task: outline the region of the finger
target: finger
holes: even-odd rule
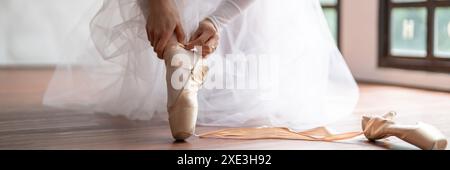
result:
[[[156,47],[158,45],[159,41],[159,37],[156,37],[155,35],[154,42],[155,42],[153,47],[155,47],[153,49],[155,53],[156,53],[158,58],[163,59],[163,58],[159,53]]]
[[[177,38],[178,42],[183,43],[184,43],[185,39],[185,35],[183,27],[182,28],[181,24],[178,24],[175,29],[175,31]]]
[[[146,30],[148,41],[151,42],[151,36],[152,38],[151,33],[148,27],[146,27]]]
[[[208,58],[206,57],[213,52],[211,50],[210,47],[204,46],[202,52],[202,57],[204,58]]]
[[[196,46],[203,46],[210,38],[210,36],[206,34],[201,34],[198,38],[188,43],[189,44],[185,47],[190,50],[191,49],[192,49]]]
[[[161,59],[162,61],[164,59],[163,55],[160,54],[160,53],[154,52],[157,54],[157,58]]]
[[[220,38],[218,34],[216,34],[208,40],[206,44],[210,46],[212,46],[217,47],[219,43]]]
[[[154,32],[147,27],[146,26],[146,31],[148,40],[153,48],[154,45],[154,39],[155,35],[154,37]]]
[[[202,56],[205,57],[206,57],[214,52],[214,49],[210,46],[202,46]]]
[[[166,48],[167,43],[171,37],[173,33],[174,32],[164,32],[160,39],[156,48],[156,52],[157,50],[159,54],[162,54],[163,53],[165,48]]]
[[[218,45],[219,36],[215,36],[213,37],[209,40],[208,41],[204,47],[203,45],[202,53],[203,57],[206,57],[211,54],[214,53]]]
[[[191,37],[188,43],[192,42],[194,40],[199,39],[197,38],[201,35],[201,31],[199,30],[197,30]]]
[[[150,33],[150,38],[151,46],[154,47],[155,47],[156,43],[155,42],[156,36],[154,32],[152,30]]]

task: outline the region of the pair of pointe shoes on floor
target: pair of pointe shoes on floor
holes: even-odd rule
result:
[[[167,51],[164,56],[166,67],[166,79],[168,90],[168,100],[167,107],[169,114],[169,123],[173,137],[177,140],[185,140],[194,134],[195,130],[196,122],[198,111],[198,106],[197,93],[204,81],[209,68],[204,63],[202,56],[192,51],[186,50],[180,45],[173,45]],[[391,112],[383,116],[376,116],[372,117],[364,116],[362,120],[362,125],[363,133],[367,139],[373,141],[382,139],[393,136],[397,137],[422,149],[429,150],[437,150],[446,149],[447,143],[446,137],[438,130],[432,126],[424,123],[419,123],[415,125],[400,125],[395,123],[393,119],[397,113]]]

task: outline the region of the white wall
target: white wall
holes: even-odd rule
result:
[[[60,57],[58,57],[60,45],[64,42],[66,33],[70,32],[79,21],[82,16],[87,14],[88,10],[101,3],[101,0],[0,0],[0,65],[44,65],[57,63]]]
[[[341,45],[342,51],[356,79],[363,81],[386,83],[411,86],[434,89],[450,91],[450,74],[440,73],[436,73],[421,71],[416,71],[397,69],[383,68],[379,68],[377,63],[378,53],[378,14],[379,0],[342,0],[341,37]]]

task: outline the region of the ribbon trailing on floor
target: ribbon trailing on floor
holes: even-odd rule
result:
[[[300,132],[295,132],[288,128],[282,127],[260,127],[258,128],[236,128],[224,129],[205,133],[198,135],[201,138],[231,139],[253,140],[258,139],[285,139],[296,140],[319,141],[325,141],[329,142],[336,141],[345,140],[354,138],[363,134],[363,132],[351,132],[339,134],[334,134],[329,131],[326,127],[320,127]]]
[[[420,122],[414,125],[406,125],[398,124],[393,120],[397,113],[393,112],[390,112],[382,116],[363,116],[362,123],[362,132],[352,132],[337,134],[333,134],[325,127],[320,127],[300,132],[296,132],[284,127],[271,127],[249,128],[235,128],[219,130],[205,133],[198,135],[201,138],[233,139],[251,140],[254,139],[285,139],[296,140],[319,141],[324,141],[331,142],[350,139],[363,135],[369,140],[373,141],[387,138],[393,136],[397,137],[402,140],[425,150],[441,150],[446,149],[448,143],[445,135],[436,128],[428,124]]]

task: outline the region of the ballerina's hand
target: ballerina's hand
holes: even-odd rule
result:
[[[154,48],[154,51],[158,54],[158,58],[162,59],[163,57],[164,51],[168,42],[174,34],[175,34],[179,42],[184,42],[185,36],[181,23],[180,17],[178,12],[175,7],[172,0],[149,0],[150,13],[148,18],[146,27],[147,31],[147,35],[149,40]]]
[[[219,42],[219,35],[217,30],[214,25],[210,20],[206,19],[201,22],[200,21],[199,27],[192,37],[191,38],[189,42],[185,47],[186,49],[190,50],[194,48],[196,46],[201,46],[202,48],[202,56],[205,57],[214,52],[216,49]]]

